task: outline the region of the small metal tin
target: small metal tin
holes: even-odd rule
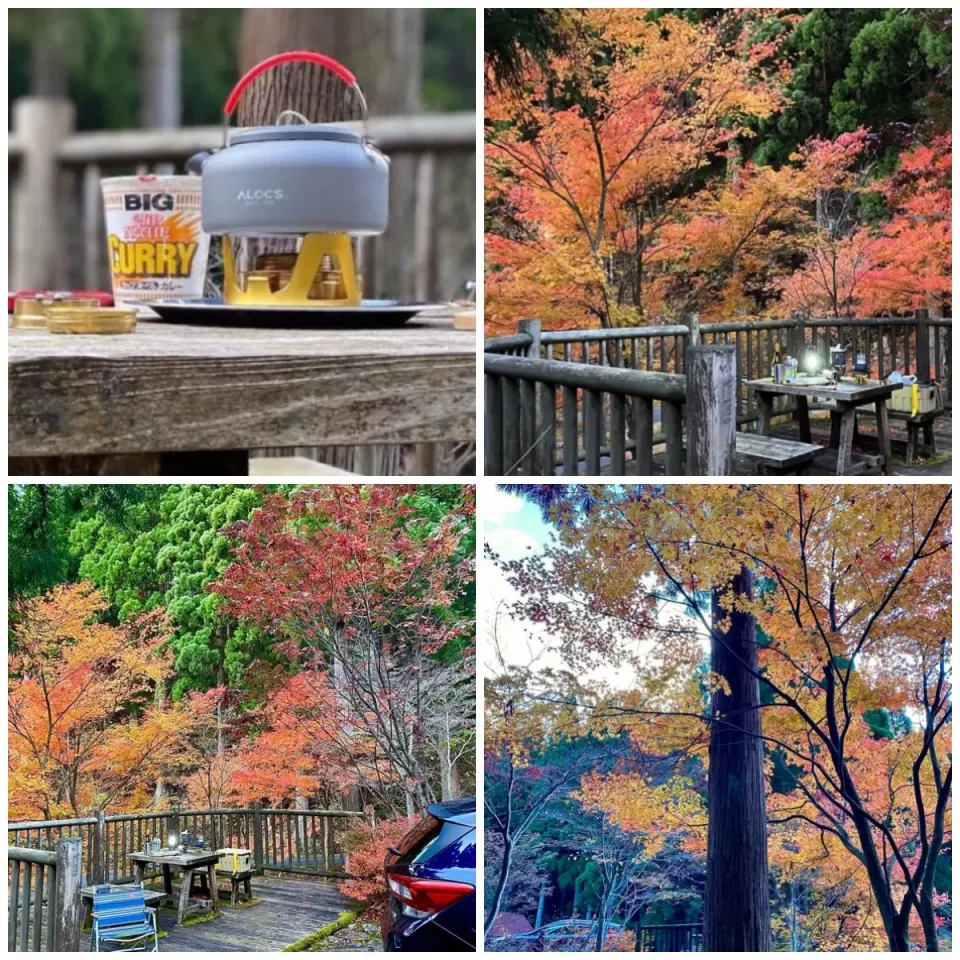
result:
[[[47,311],[47,325],[52,333],[75,334],[121,334],[132,333],[136,326],[136,310],[128,308],[107,308],[96,306],[84,308],[54,306]]]
[[[24,297],[16,299],[12,323],[13,328],[26,329],[46,329],[48,325],[48,318],[49,310],[53,308],[79,309],[87,309],[99,306],[99,301],[92,298],[40,297]]]

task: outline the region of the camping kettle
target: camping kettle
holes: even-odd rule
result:
[[[344,233],[356,236],[381,234],[387,227],[389,203],[389,161],[364,135],[344,126],[310,122],[296,111],[282,110],[275,125],[247,129],[231,134],[230,119],[244,91],[262,74],[281,64],[302,60],[325,68],[339,78],[358,99],[365,125],[367,111],[365,99],[353,74],[335,59],[309,51],[290,51],[267,58],[249,70],[231,92],[224,105],[224,148],[197,153],[187,161],[187,171],[202,175],[201,221],[205,233],[241,236],[294,235],[313,233]],[[302,122],[294,124],[281,123],[288,117]]]

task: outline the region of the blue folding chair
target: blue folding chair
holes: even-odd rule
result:
[[[92,938],[95,952],[101,952],[101,944],[121,944],[110,952],[158,952],[158,935],[155,909],[146,906],[144,892],[141,886],[125,888],[115,887],[100,891],[94,891],[92,919]],[[151,937],[153,941],[152,949],[149,944]]]

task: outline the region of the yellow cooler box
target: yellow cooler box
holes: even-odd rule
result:
[[[235,848],[224,848],[217,851],[220,859],[217,868],[220,873],[241,873],[251,871],[251,851],[247,849]]]
[[[942,408],[942,403],[939,384],[907,384],[894,391],[890,399],[886,401],[887,407],[892,410],[903,411],[911,416],[915,416]]]

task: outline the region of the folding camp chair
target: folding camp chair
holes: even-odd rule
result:
[[[131,887],[106,887],[94,892],[92,938],[95,952],[101,952],[101,944],[115,943],[122,946],[110,952],[158,952],[158,941],[156,915],[156,909],[146,906],[143,888],[139,885]],[[152,949],[148,944],[151,937],[153,941]]]

